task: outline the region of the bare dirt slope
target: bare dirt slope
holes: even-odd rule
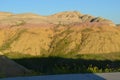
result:
[[[11,60],[4,56],[0,54],[0,77],[4,77],[15,76],[22,76],[23,75],[28,74],[31,72],[29,70],[22,66]]]

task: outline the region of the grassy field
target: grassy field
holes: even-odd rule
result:
[[[34,56],[34,57],[30,55],[23,55],[19,53],[12,53],[14,54],[8,53],[9,54],[4,54],[15,61],[20,64],[24,66],[34,72],[32,73],[36,75],[40,75],[44,74],[42,75],[53,74],[62,74],[79,73],[94,73],[111,72],[120,72],[120,53],[116,53],[102,54],[86,54],[76,55],[72,56],[72,57],[68,55],[58,56],[44,56],[40,57],[38,56]]]

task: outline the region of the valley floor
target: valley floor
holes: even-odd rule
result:
[[[115,72],[117,73],[103,73],[89,74],[72,74],[66,75],[68,74],[64,75],[54,75],[42,76],[38,76],[24,77],[9,78],[5,78],[1,79],[0,80],[120,80],[120,72]]]

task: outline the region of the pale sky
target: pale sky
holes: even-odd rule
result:
[[[78,11],[84,14],[90,14],[94,16],[103,17],[107,19],[109,19],[116,23],[116,24],[120,23],[120,0],[0,0],[0,11],[3,12],[21,13],[27,13],[29,12],[38,14],[43,15],[49,15],[60,12],[65,11]]]

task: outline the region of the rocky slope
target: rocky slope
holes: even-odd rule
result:
[[[42,16],[30,13],[22,14],[1,13],[0,14],[0,50],[4,53],[18,53],[36,55],[66,55],[91,54],[109,53],[113,53],[120,52],[120,29],[117,27],[115,25],[112,21],[102,18],[98,17],[94,17],[89,15],[85,15],[75,11],[71,12],[63,12],[59,13],[49,16]]]

